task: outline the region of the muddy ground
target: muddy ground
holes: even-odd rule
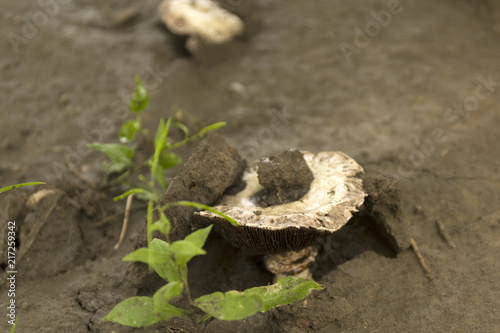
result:
[[[29,260],[19,263],[15,296],[18,321],[16,332],[371,332],[500,332],[500,112],[500,6],[494,1],[451,0],[301,1],[228,1],[224,5],[241,16],[247,25],[244,35],[224,46],[206,49],[195,56],[188,56],[181,41],[162,28],[156,11],[157,1],[56,0],[36,2],[1,0],[0,117],[0,185],[29,181],[46,181],[45,189],[63,189],[33,211],[23,204],[34,188],[14,191],[0,198],[2,235],[8,221],[16,220],[19,226],[45,221],[44,233],[32,242],[37,250]],[[313,269],[315,280],[325,287],[302,302],[236,322],[213,321],[199,328],[192,319],[173,320],[151,328],[131,329],[100,321],[117,302],[148,290],[135,290],[126,281],[127,264],[120,259],[133,248],[134,239],[145,217],[144,205],[136,201],[126,242],[117,252],[112,249],[120,233],[124,203],[111,201],[120,189],[94,190],[66,167],[66,159],[74,164],[84,178],[99,182],[102,156],[85,148],[88,141],[115,142],[118,128],[126,117],[126,104],[135,74],[141,75],[150,90],[151,104],[144,116],[146,127],[155,128],[159,118],[173,116],[172,105],[184,109],[194,127],[224,120],[229,125],[219,131],[249,161],[292,147],[311,151],[340,150],[353,157],[364,167],[367,175],[390,175],[401,183],[403,222],[420,249],[433,275],[429,280],[412,250],[394,253],[363,216],[357,216],[345,231],[322,242],[320,257]],[[207,244],[208,255],[194,260],[189,274],[195,296],[218,290],[242,289],[271,282],[259,259],[236,250],[213,233]],[[11,330],[5,314],[9,299],[5,283],[1,286],[2,331]],[[435,220],[443,223],[455,246],[448,245],[438,231]],[[21,239],[17,253],[27,244]],[[107,215],[115,218],[99,224]],[[180,153],[188,157],[191,147]],[[52,216],[41,214],[50,208]]]

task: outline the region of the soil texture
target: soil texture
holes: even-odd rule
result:
[[[0,187],[28,181],[44,181],[47,185],[23,188],[0,194],[0,266],[7,272],[7,229],[14,220],[17,237],[15,297],[8,296],[11,284],[2,270],[0,331],[10,332],[7,307],[14,298],[18,319],[15,333],[48,332],[431,332],[500,332],[500,5],[494,0],[373,0],[333,1],[266,0],[222,1],[223,6],[243,19],[245,32],[225,45],[200,47],[194,55],[185,49],[186,38],[173,35],[162,25],[157,10],[159,0],[72,0],[16,1],[0,0]],[[365,168],[366,203],[343,228],[318,242],[319,254],[310,268],[314,279],[325,288],[302,301],[234,322],[212,320],[199,327],[196,322],[204,314],[194,311],[192,318],[176,318],[148,328],[128,328],[101,320],[120,301],[135,295],[151,295],[160,286],[157,278],[138,283],[133,266],[121,259],[133,250],[144,223],[147,205],[134,199],[127,237],[118,251],[113,249],[121,231],[125,202],[111,200],[125,189],[103,186],[100,167],[105,155],[88,148],[88,142],[116,143],[120,124],[135,117],[127,111],[135,74],[141,78],[150,94],[150,104],[143,115],[143,125],[154,133],[160,118],[177,117],[194,132],[212,123],[225,120],[228,125],[217,131],[235,150],[214,149],[213,157],[232,162],[231,167],[209,174],[219,164],[192,158],[196,165],[193,184],[185,183],[181,166],[170,169],[171,188],[191,200],[214,200],[221,195],[219,185],[229,186],[247,162],[294,148],[306,151],[343,151]],[[213,231],[205,247],[207,254],[193,258],[188,269],[193,298],[216,291],[240,290],[272,283],[273,276],[264,268],[263,259],[238,250]],[[211,147],[193,144],[177,152],[187,161],[192,152]],[[430,272],[425,272],[410,243],[413,239]],[[181,130],[172,128],[172,140],[183,139]],[[150,154],[146,144],[140,145],[139,154]]]

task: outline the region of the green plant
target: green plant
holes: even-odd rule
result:
[[[43,182],[31,182],[27,183],[23,183],[12,185],[6,187],[0,188],[0,193],[9,191],[10,190],[21,187],[28,186],[46,184]]]
[[[141,116],[149,103],[149,94],[138,76],[135,79],[135,88],[132,94],[129,109],[137,118],[125,121],[122,125],[119,131],[119,139],[120,143],[102,143],[96,142],[88,144],[91,147],[102,152],[108,156],[109,160],[103,162],[103,168],[106,175],[117,173],[121,175],[116,179],[129,188],[139,188],[147,190],[151,190],[157,194],[165,191],[168,186],[168,182],[165,175],[165,170],[183,163],[183,159],[173,151],[191,142],[200,139],[208,132],[217,129],[226,125],[226,122],[219,122],[206,127],[195,134],[191,135],[187,126],[180,122],[174,121],[170,118],[165,122],[163,118],[160,121],[154,139],[155,154],[141,162],[135,163],[137,144],[133,144],[134,140],[139,132],[146,136],[148,131],[143,128]],[[128,180],[133,172],[144,167],[149,168],[152,175],[161,188],[152,187],[150,182],[147,182],[141,174],[138,176],[142,183],[134,184]],[[171,124],[183,131],[184,137],[181,141],[173,143],[167,139],[168,134]],[[148,200],[149,198],[144,191],[134,191],[140,199]],[[153,159],[157,159],[157,162],[153,168]]]
[[[10,333],[14,333],[16,325],[17,325],[17,321],[18,317],[17,315],[16,318],[14,322],[14,324],[11,329],[10,332]]]
[[[114,198],[114,200],[120,200],[132,195],[140,195],[148,200],[147,215],[147,247],[138,249],[124,257],[123,261],[136,261],[145,263],[167,282],[151,297],[140,296],[128,298],[117,305],[103,320],[134,327],[148,326],[176,316],[188,316],[190,311],[169,304],[171,300],[181,295],[185,296],[191,306],[195,306],[207,313],[201,321],[214,317],[221,320],[239,320],[259,312],[264,312],[281,305],[289,304],[304,298],[314,289],[322,289],[314,280],[289,277],[285,278],[272,285],[247,289],[243,292],[231,291],[224,293],[218,292],[192,299],[188,283],[188,263],[194,256],[206,254],[203,248],[212,226],[195,231],[181,240],[170,242],[169,237],[171,225],[165,213],[166,209],[173,206],[185,206],[212,211],[224,218],[236,227],[238,223],[231,218],[203,204],[187,201],[172,202],[158,208],[158,220],[153,221],[153,208],[159,201],[161,192],[157,190],[156,182],[164,189],[167,185],[163,171],[176,159],[171,150],[201,137],[207,132],[221,126],[225,123],[218,123],[205,128],[194,136],[190,136],[186,133],[184,140],[174,144],[167,143],[167,139],[171,123],[170,117],[166,123],[161,120],[154,139],[154,153],[147,161],[151,176],[149,181],[142,175],[138,176],[145,186],[129,188],[125,193]],[[130,168],[134,149],[123,145],[111,145],[92,144],[93,147],[106,153],[111,159],[110,169],[116,172]],[[131,105],[131,112],[144,109],[149,99],[139,80],[136,78],[136,88]],[[119,131],[128,134],[127,139],[133,138],[136,129],[141,127],[139,115],[134,124],[126,126],[126,130]],[[167,241],[152,237],[155,231],[161,232]]]
[[[189,288],[187,263],[195,256],[205,254],[203,246],[211,230],[212,226],[195,231],[181,240],[169,242],[170,222],[164,212],[168,207],[177,206],[186,206],[209,210],[221,216],[237,228],[238,222],[208,206],[194,202],[184,201],[168,203],[158,209],[159,217],[158,221],[153,221],[153,206],[158,200],[154,191],[141,188],[133,188],[114,199],[122,199],[132,194],[142,194],[149,198],[147,213],[147,231],[148,247],[138,249],[124,257],[123,261],[138,261],[148,264],[161,277],[167,281],[166,285],[162,287],[151,297],[140,296],[128,298],[117,305],[103,320],[110,321],[133,327],[139,327],[148,326],[176,316],[189,316],[189,311],[170,304],[171,299],[184,294],[191,305],[197,307],[208,314],[201,321],[214,317],[221,320],[237,320],[245,318],[258,312],[264,312],[281,305],[289,304],[305,297],[314,289],[322,289],[314,280],[287,277],[270,286],[257,287],[248,289],[242,292],[232,291],[224,293],[218,292],[202,296],[193,300]],[[167,122],[156,145],[152,161],[150,186],[154,188],[155,176],[155,171],[159,163],[159,155],[163,148],[164,139],[168,133],[169,123]],[[153,239],[152,235],[158,229],[165,237],[166,241],[157,238]]]
[[[196,231],[182,239],[171,243],[167,241],[170,227],[170,223],[163,211],[169,207],[174,206],[189,206],[201,209],[208,209],[225,218],[230,223],[238,225],[236,221],[207,206],[192,202],[183,201],[166,204],[159,209],[160,217],[158,221],[152,222],[153,216],[153,205],[151,200],[147,212],[148,227],[148,247],[138,249],[123,258],[124,261],[137,261],[149,264],[161,278],[165,279],[167,283],[162,287],[151,297],[140,296],[128,298],[117,305],[102,321],[110,321],[133,327],[140,327],[152,325],[175,316],[188,316],[190,312],[169,303],[172,299],[182,294],[186,296],[190,304],[204,311],[207,315],[202,318],[201,323],[211,317],[227,321],[243,319],[258,312],[265,312],[282,305],[289,304],[304,298],[314,289],[323,289],[316,282],[310,279],[304,279],[292,277],[283,278],[273,285],[252,288],[242,291],[217,292],[192,299],[189,288],[187,263],[195,256],[205,254],[203,246],[211,230],[211,226]],[[165,235],[166,241],[156,238],[150,240],[151,232],[158,230]]]

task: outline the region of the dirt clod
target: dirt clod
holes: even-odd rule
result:
[[[265,189],[257,194],[255,199],[261,207],[273,206],[299,200],[309,191],[310,185],[314,178],[312,173],[299,150],[288,150],[261,160],[258,166],[258,174],[259,182]]]
[[[245,163],[237,151],[220,136],[215,134],[211,134],[201,141],[196,149],[186,163],[180,175],[172,180],[164,196],[160,202],[160,206],[173,202],[186,200],[208,205],[212,204],[220,198],[227,188],[234,184],[240,177],[245,167]],[[169,235],[171,241],[181,239],[188,235],[192,230],[190,222],[191,216],[195,209],[190,207],[171,207],[164,212],[171,222],[172,228]],[[139,233],[136,240],[136,248],[147,246],[146,223]],[[158,211],[155,209],[154,219],[158,219]],[[156,237],[162,237],[158,233]]]
[[[365,189],[369,195],[365,201],[365,206],[369,215],[373,218],[382,235],[396,252],[402,251],[410,247],[410,238],[405,225],[403,224],[400,206],[401,196],[399,184],[396,180],[383,176],[367,177],[364,182]]]
[[[216,134],[211,134],[201,141],[185,165],[180,175],[173,179],[159,205],[162,206],[168,203],[185,200],[210,205],[219,199],[225,191],[239,179],[245,167],[245,163],[235,148],[231,146],[220,136]],[[164,212],[171,223],[170,241],[182,239],[195,229],[191,224],[191,218],[195,209],[190,207],[171,207]],[[145,276],[147,272],[145,265],[137,264],[132,268],[135,272],[130,276],[137,276],[132,283],[141,288],[149,278]],[[143,227],[139,232],[135,244],[135,248],[147,247],[147,229],[145,223]],[[164,239],[163,235],[157,232],[154,237]],[[154,220],[160,218],[156,209],[154,215]]]

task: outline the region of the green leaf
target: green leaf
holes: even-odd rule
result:
[[[147,106],[149,103],[149,95],[146,89],[142,83],[138,75],[135,78],[136,83],[134,93],[133,91],[132,97],[130,103],[130,111],[134,113],[139,113],[143,111]]]
[[[172,252],[170,249],[170,244],[162,240],[156,238],[152,240],[150,248],[140,248],[125,256],[122,260],[125,261],[136,261],[151,265],[151,266],[157,273],[160,277],[170,282],[175,282],[180,281],[179,273],[177,272]]]
[[[108,174],[118,173],[118,174],[123,172],[124,170],[128,169],[131,165],[131,163],[127,163],[119,162],[114,163],[104,162],[103,165],[104,171]]]
[[[163,132],[165,127],[165,122],[163,118],[161,118],[155,135],[155,141],[154,139],[155,147],[159,146],[158,145],[158,143],[161,138]]]
[[[173,305],[169,304],[169,300],[181,294],[183,290],[183,283],[175,281],[174,282],[170,282],[162,287],[155,293],[153,297],[154,305],[154,312],[162,312],[166,309],[170,311],[172,306]]]
[[[158,165],[165,170],[172,168],[177,165],[184,163],[184,160],[180,156],[173,152],[167,149],[165,149],[160,153],[160,157],[158,159]],[[150,168],[154,167],[153,166],[154,159],[154,155],[149,157],[145,164]]]
[[[127,191],[120,195],[113,198],[114,201],[121,200],[127,197],[132,194],[142,194],[148,197],[148,198],[152,198],[152,194],[150,191],[140,188],[135,188]]]
[[[173,125],[181,130],[184,134],[184,136],[185,138],[189,136],[189,128],[183,123],[179,121],[175,121]]]
[[[154,295],[153,298],[156,302],[157,300],[159,305],[160,304],[164,302],[168,302],[170,299],[175,297],[181,294],[183,290],[183,284],[180,282],[169,282],[169,283],[160,288]]]
[[[105,316],[102,320],[105,321],[109,321],[132,327],[143,327],[153,325],[161,321],[166,320],[176,315],[169,312],[156,313],[154,310],[154,303],[152,298],[146,297],[132,297],[123,301],[114,307],[112,311]]]
[[[208,321],[209,319],[213,318],[213,316],[209,314],[204,315],[199,321],[198,324],[201,325]]]
[[[135,137],[135,134],[139,131],[141,127],[140,123],[136,120],[129,120],[125,122],[124,122],[120,129],[119,134],[119,136],[120,142],[125,143],[131,140]]]
[[[18,316],[16,316],[15,319],[14,324],[11,329],[10,332],[10,333],[14,333],[15,329],[15,328],[17,325]]]
[[[0,193],[4,192],[17,188],[27,186],[36,185],[47,184],[43,182],[30,182],[28,183],[23,183],[12,185],[6,187],[0,188]]]
[[[182,265],[188,262],[193,257],[197,255],[203,255],[207,253],[205,251],[191,242],[186,240],[180,240],[172,243],[171,248],[172,253],[174,253],[177,265]]]
[[[239,225],[237,221],[236,221],[232,218],[216,210],[209,206],[202,204],[194,202],[188,201],[177,201],[179,202],[175,202],[166,204],[159,209],[164,210],[171,206],[187,206],[195,208],[209,211],[222,217],[235,226]]]
[[[211,131],[216,130],[219,128],[226,126],[226,122],[218,122],[204,128],[197,133],[198,136],[203,137],[207,132]]]
[[[168,248],[164,250],[156,247],[152,246],[152,248],[140,248],[129,254],[125,256],[122,260],[125,261],[138,261],[143,263],[150,264],[154,267],[156,265],[160,265],[168,261],[171,256],[171,252]]]
[[[122,144],[112,144],[114,143],[104,144],[96,142],[94,143],[89,143],[88,146],[104,153],[111,159],[111,163],[108,164],[105,171],[109,174],[114,172],[119,173],[130,167],[132,165],[132,161],[134,154],[134,149],[131,148]]]
[[[158,308],[159,310],[158,312],[163,314],[161,315],[168,315],[168,319],[169,318],[177,316],[182,317],[186,317],[189,315],[189,311],[176,307],[170,304],[166,303],[167,304],[163,304],[163,306]]]
[[[224,293],[217,292],[199,297],[194,301],[194,305],[207,313],[220,320],[225,320],[230,321],[243,319],[252,315],[260,311],[262,307],[262,301],[258,296],[234,291]]]
[[[130,253],[123,258],[122,261],[136,261],[148,264],[150,261],[150,252],[148,248],[140,248],[134,251],[135,252]]]
[[[168,118],[167,122],[165,123],[163,119],[161,119],[156,133],[155,136],[155,151],[154,156],[159,155],[163,150],[166,146],[166,139],[168,135],[170,127],[171,122],[171,118]]]
[[[176,260],[177,265],[184,265],[196,255],[203,255],[207,253],[202,249],[209,234],[213,226],[211,225],[203,229],[198,230],[185,237],[185,239],[176,241],[171,244],[170,249],[174,255]]]
[[[159,276],[166,280],[170,282],[174,282],[181,281],[179,274],[176,269],[176,265],[174,261],[173,255],[170,244],[160,239],[154,238],[151,243],[150,254],[150,263]]]
[[[197,230],[187,236],[186,236],[184,240],[193,243],[193,244],[201,249],[204,245],[209,234],[210,234],[212,227],[212,225],[202,229]]]
[[[165,190],[168,185],[167,181],[166,179],[163,168],[159,165],[159,161],[160,155],[166,145],[166,137],[167,137],[171,122],[171,118],[169,118],[164,126],[161,126],[161,122],[155,137],[155,150],[151,166],[152,182],[155,178]],[[161,135],[157,134],[161,131]]]
[[[197,133],[191,136],[186,137],[181,141],[174,144],[173,144],[171,148],[174,149],[185,145],[190,142],[194,140],[201,139],[207,132],[215,130],[226,125],[226,123],[224,122],[219,122],[214,124],[213,124],[206,127],[201,130]]]
[[[304,279],[292,277],[288,277],[279,280],[277,283],[269,286],[257,287],[248,289],[243,292],[231,291],[225,293],[217,292],[197,298],[194,302],[197,307],[218,319],[223,320],[239,320],[247,317],[259,312],[265,312],[279,306],[289,304],[302,299],[308,296],[312,290],[323,288],[311,279]]]
[[[154,222],[151,226],[152,232],[156,231],[157,230],[167,237],[168,237],[171,227],[170,221],[168,219],[162,211],[160,211],[160,219]]]
[[[150,250],[155,252],[161,255],[170,256],[172,255],[172,252],[170,248],[171,246],[169,243],[163,240],[158,238],[154,238],[151,242],[150,246]]]
[[[171,151],[165,150],[161,152],[159,159],[159,164],[164,170],[171,168],[184,162],[182,158],[173,152]]]
[[[163,230],[164,235],[168,238],[171,228],[171,224],[169,220],[166,216],[163,211],[160,211],[160,218],[158,221],[158,222],[163,224],[164,225]]]
[[[262,287],[251,288],[245,291],[246,294],[258,296],[263,300],[261,312],[265,312],[279,306],[293,303],[308,296],[312,290],[319,289],[324,289],[312,279],[306,279],[291,277],[287,277],[281,279],[273,285]]]
[[[168,186],[168,182],[166,177],[165,175],[165,171],[162,167],[162,166],[158,164],[154,164],[152,168],[151,169],[153,178],[160,184],[163,190],[166,190]]]

